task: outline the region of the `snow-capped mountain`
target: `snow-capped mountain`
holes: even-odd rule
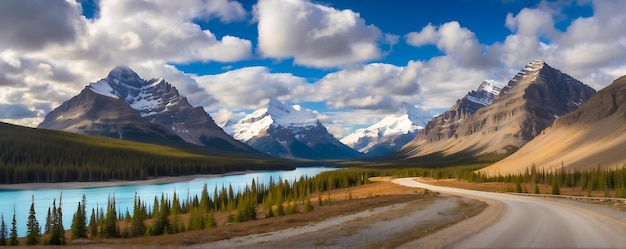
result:
[[[341,142],[356,150],[365,153],[369,156],[377,156],[389,154],[396,151],[414,138],[418,131],[422,129],[432,117],[432,113],[404,102],[401,113],[388,115],[378,122],[366,128],[358,129],[354,132],[343,138]]]
[[[506,153],[509,148],[519,148],[539,134],[557,118],[575,110],[595,93],[594,89],[550,66],[543,61],[537,60],[529,63],[515,75],[493,100],[491,104],[486,106],[482,105],[483,101],[474,101],[477,95],[459,100],[451,109],[436,117],[427,124],[423,132],[419,133],[414,140],[406,145],[403,149],[409,156],[416,157],[436,153],[444,155],[459,153],[466,155],[478,155],[486,153]],[[483,82],[477,92],[481,91],[495,93],[500,86],[493,87]],[[479,109],[473,106],[478,103]]]
[[[342,159],[358,157],[360,153],[346,146],[333,137],[319,121],[316,114],[310,110],[304,109],[299,106],[290,106],[285,104],[273,97],[271,97],[266,108],[260,109],[245,117],[233,126],[233,137],[236,139],[246,143],[259,151],[278,156],[311,159]]]
[[[253,152],[253,149],[233,139],[214,123],[213,119],[200,107],[192,107],[184,96],[180,95],[177,89],[162,79],[143,80],[132,70],[125,66],[118,66],[111,71],[106,78],[90,84],[79,94],[49,113],[39,127],[42,128],[67,131],[92,135],[98,135],[130,140],[166,144],[176,140],[225,151],[236,151]]]

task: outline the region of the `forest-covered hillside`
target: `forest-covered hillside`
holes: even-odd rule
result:
[[[0,123],[0,184],[13,183],[40,182],[92,181],[123,180],[138,180],[164,176],[173,176],[197,174],[214,174],[245,170],[288,169],[293,169],[294,165],[288,162],[269,158],[250,158],[234,155],[212,155],[197,148],[177,148],[148,144],[132,142],[109,138],[76,134],[49,130],[36,129]]]

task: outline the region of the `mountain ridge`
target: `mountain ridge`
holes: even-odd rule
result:
[[[238,121],[233,127],[233,137],[245,143],[262,152],[281,157],[320,160],[350,159],[361,156],[361,154],[345,145],[331,135],[318,119],[316,115],[312,111],[304,109],[299,106],[289,106],[274,97],[270,97],[268,102],[267,107],[257,110]]]
[[[395,152],[414,138],[417,133],[425,126],[432,116],[429,112],[411,105],[407,103],[403,103],[401,113],[388,115],[376,123],[366,128],[358,129],[354,132],[344,137],[340,141],[352,148],[366,154],[368,156],[383,156]]]
[[[529,63],[513,77],[489,106],[481,107],[474,113],[464,110],[458,111],[459,100],[450,111],[433,119],[416,139],[403,148],[403,153],[409,157],[419,157],[434,153],[442,153],[446,155],[461,153],[472,156],[489,153],[507,153],[513,147],[518,148],[533,138],[552,123],[554,119],[576,109],[595,92],[592,88],[552,67],[543,61],[539,60]],[[450,123],[447,118],[453,119]]]
[[[50,112],[38,127],[42,128],[67,131],[92,135],[98,135],[143,142],[153,142],[165,145],[188,143],[220,151],[238,152],[256,154],[260,154],[248,146],[235,140],[224,132],[201,107],[193,107],[184,96],[180,95],[176,88],[163,79],[142,80],[133,70],[126,66],[117,66],[106,77],[98,81],[90,83],[83,91]],[[132,136],[124,135],[131,132]]]
[[[626,146],[626,76],[622,76],[606,87],[595,94],[584,104],[576,110],[555,120],[551,126],[547,128],[538,136],[529,142],[512,155],[490,166],[481,170],[481,172],[492,175],[497,174],[512,174],[522,172],[533,167],[539,170],[557,170],[563,167],[570,169],[589,169],[598,167],[617,168],[626,166],[626,156],[623,151]]]

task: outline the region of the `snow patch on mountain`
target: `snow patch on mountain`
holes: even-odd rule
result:
[[[367,150],[374,147],[376,144],[383,143],[387,141],[395,141],[392,139],[383,139],[392,137],[410,134],[415,134],[424,127],[433,116],[430,112],[405,103],[403,106],[401,113],[388,115],[378,122],[366,128],[359,129],[340,140],[343,143],[354,149],[364,152],[368,152]],[[389,146],[398,148],[404,145],[390,144]]]
[[[118,66],[109,73],[107,77],[94,83],[89,84],[88,88],[95,93],[101,95],[118,99],[122,98],[134,109],[139,111],[140,115],[144,117],[157,114],[157,110],[166,110],[181,98],[179,94],[174,94],[171,99],[164,99],[158,94],[167,86],[165,80],[161,78],[148,80],[148,81],[141,79],[136,73],[126,66]]]
[[[119,98],[112,87],[110,86],[109,82],[104,79],[94,83],[90,83],[88,87],[92,91],[97,94],[117,99]]]
[[[267,108],[259,109],[245,117],[232,127],[232,134],[235,139],[246,142],[257,136],[262,132],[267,130],[272,125],[279,125],[288,128],[304,128],[317,126],[319,122],[315,113],[311,110],[305,109],[298,105],[290,106],[283,103],[279,100],[273,97],[270,97]]]

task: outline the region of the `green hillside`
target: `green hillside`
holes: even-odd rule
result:
[[[0,123],[0,183],[51,182],[84,181],[131,180],[138,180],[163,176],[173,176],[197,174],[213,174],[247,170],[288,169],[295,168],[291,163],[277,159],[269,158],[253,158],[241,154],[215,155],[198,147],[176,148],[151,144],[139,143],[103,137],[89,136],[65,132],[30,128]]]

